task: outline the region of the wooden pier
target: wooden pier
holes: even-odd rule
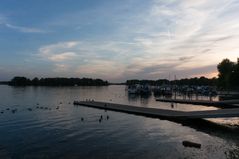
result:
[[[212,118],[216,118],[235,117],[239,117],[239,108],[225,109],[214,110],[200,111],[193,111],[189,112],[170,110],[160,109],[154,108],[142,107],[126,105],[110,103],[91,101],[76,101],[75,100],[74,105],[77,105],[91,107],[101,109],[116,111],[145,116],[161,118],[168,119],[191,119]]]
[[[156,98],[156,101],[165,102],[175,103],[188,104],[199,105],[212,106],[222,108],[239,108],[237,104],[239,104],[239,100],[231,100],[219,101],[215,101],[199,100],[193,100],[177,99],[168,99]]]

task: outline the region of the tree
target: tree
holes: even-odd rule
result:
[[[219,74],[218,83],[220,87],[227,89],[239,89],[239,59],[238,57],[237,62],[232,62],[228,59],[224,59],[220,64],[219,62],[217,69],[218,67]]]
[[[26,86],[31,84],[31,82],[28,78],[24,77],[14,77],[10,82],[9,84],[11,85],[18,86]]]
[[[231,78],[235,65],[235,64],[228,59],[223,59],[221,63],[219,63],[217,67],[219,73],[218,77],[219,75],[219,86],[224,87],[222,88],[227,88],[227,89],[232,86],[231,81],[232,79]]]
[[[39,80],[36,76],[31,82],[33,83],[31,84],[35,86],[39,85]]]

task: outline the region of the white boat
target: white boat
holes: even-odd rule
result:
[[[172,95],[172,89],[170,85],[164,85],[162,86],[158,86],[154,88],[154,95],[157,95],[170,96]]]
[[[131,94],[136,94],[140,93],[140,88],[141,88],[139,84],[134,84],[136,85],[129,85],[127,91],[128,89],[128,93]]]

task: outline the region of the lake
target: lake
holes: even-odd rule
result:
[[[170,109],[186,111],[216,109],[213,107],[209,107],[178,104],[171,108],[171,103],[163,103],[155,101],[154,96],[143,96],[129,95],[125,90],[125,86],[117,86],[113,85],[100,87],[12,87],[0,84],[0,158],[25,159],[63,159],[94,158],[131,158],[147,159],[158,158],[235,158],[239,158],[239,135],[230,131],[215,131],[210,128],[195,128],[195,125],[186,125],[169,121],[123,113],[78,106],[77,107],[72,104],[74,100],[80,100],[93,99],[98,101],[102,101],[146,107],[152,107],[164,109]],[[181,142],[185,140],[201,143],[202,145],[201,149],[191,148],[184,147]],[[231,120],[225,119],[210,120],[214,122],[238,126],[239,122],[238,117]],[[103,121],[99,121],[101,115],[103,116]]]

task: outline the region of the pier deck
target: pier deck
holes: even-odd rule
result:
[[[198,105],[213,106],[221,108],[239,108],[237,104],[239,104],[239,100],[231,100],[219,101],[215,101],[199,100],[193,100],[177,99],[166,99],[156,98],[156,101],[165,102],[175,103],[188,104]]]
[[[225,109],[214,110],[200,111],[193,111],[189,112],[170,110],[160,109],[154,108],[150,108],[134,106],[118,104],[101,102],[91,101],[76,101],[75,100],[74,105],[78,105],[96,108],[116,111],[123,112],[145,116],[155,117],[169,119],[193,119],[210,118],[239,117],[239,108]]]

